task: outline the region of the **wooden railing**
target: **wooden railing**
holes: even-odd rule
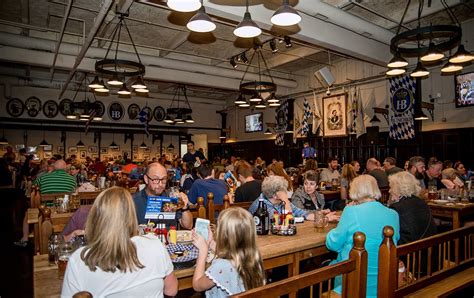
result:
[[[353,235],[354,245],[349,255],[349,259],[330,266],[314,270],[263,286],[232,296],[236,298],[267,297],[279,297],[283,295],[295,294],[300,290],[309,287],[312,293],[315,285],[319,286],[319,297],[323,296],[323,286],[326,282],[331,290],[331,280],[338,275],[342,275],[342,293],[341,297],[366,297],[367,269],[367,253],[364,246],[366,238],[362,232],[357,232]]]
[[[211,192],[207,194],[207,206],[204,206],[204,200],[202,197],[198,197],[197,204],[191,207],[191,211],[193,215],[193,219],[198,217],[201,218],[209,219],[211,223],[216,224],[216,218],[215,214],[231,206],[228,195],[224,195],[224,200],[222,205],[216,205],[214,202],[214,196]]]
[[[379,297],[400,297],[405,296],[431,284],[438,282],[450,276],[466,269],[474,265],[474,226],[462,228],[440,234],[407,244],[396,247],[392,239],[394,231],[392,227],[386,226],[383,231],[384,239],[379,249],[378,294]],[[406,284],[398,284],[398,276],[399,260],[404,262],[406,269],[406,275],[410,275],[414,278],[407,279]]]

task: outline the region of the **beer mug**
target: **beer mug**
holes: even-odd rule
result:
[[[321,211],[315,211],[314,216],[314,224],[315,228],[321,229],[327,227],[329,223],[328,219],[325,214]]]
[[[58,277],[61,281],[64,277],[65,272],[68,262],[68,261],[73,252],[74,248],[72,243],[63,243],[58,246],[57,252],[58,256]]]
[[[428,188],[428,199],[431,200],[436,200],[438,198],[438,194],[437,187],[434,185],[430,185]]]

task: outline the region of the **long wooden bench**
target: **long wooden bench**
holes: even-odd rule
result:
[[[378,293],[379,297],[400,297],[404,296],[417,297],[435,297],[454,292],[474,283],[474,226],[462,228],[443,233],[407,244],[396,247],[392,241],[393,228],[388,226],[383,229],[384,239],[379,250]],[[398,277],[399,259],[404,262],[406,269],[415,279],[410,279],[404,284],[398,284]]]
[[[279,297],[283,295],[295,295],[300,290],[310,286],[311,298],[315,285],[319,286],[319,297],[323,296],[323,284],[327,283],[330,290],[331,286],[331,280],[338,275],[342,275],[342,293],[341,297],[366,297],[367,269],[367,253],[364,246],[366,238],[364,234],[360,232],[356,232],[353,237],[354,245],[350,253],[348,260],[329,266],[319,269],[314,270],[301,274],[276,282],[266,285],[232,296],[238,298],[246,298],[275,297]],[[332,296],[330,291],[324,295]]]

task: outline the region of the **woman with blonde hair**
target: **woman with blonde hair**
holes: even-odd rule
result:
[[[138,236],[138,224],[136,216],[135,205],[130,194],[126,189],[119,187],[112,187],[99,194],[89,213],[85,230],[87,241],[87,245],[74,252],[69,260],[64,279],[61,296],[70,297],[76,293],[85,290],[98,297],[113,296],[132,296],[163,297],[164,294],[170,296],[176,295],[178,287],[177,280],[173,273],[173,266],[168,253],[159,239],[153,236]]]
[[[455,169],[453,168],[446,168],[448,169],[444,169],[441,173],[442,177],[441,181],[446,188],[448,189],[452,189],[457,190],[464,187],[464,183],[463,182],[458,176]]]
[[[354,168],[355,167],[350,164],[345,164],[342,168],[340,193],[341,199],[341,200],[345,201],[348,199],[348,195],[350,186],[350,184],[358,175]]]
[[[215,242],[213,239],[213,235],[209,228],[208,241],[196,232],[193,232],[193,244],[199,249],[199,253],[193,277],[193,288],[197,291],[206,291],[206,297],[225,297],[258,287],[265,284],[265,276],[262,259],[256,243],[256,228],[253,218],[249,212],[242,208],[238,207],[233,207],[224,210],[220,213],[218,221]],[[205,267],[209,249],[215,252],[215,258],[210,266],[206,271]]]
[[[383,238],[382,232],[384,227],[388,225],[393,227],[394,231],[393,242],[397,244],[399,237],[399,218],[396,212],[386,207],[377,201],[382,195],[379,189],[375,178],[369,175],[361,175],[353,179],[349,192],[349,196],[354,202],[346,206],[344,209],[337,227],[328,232],[326,239],[326,245],[328,249],[338,253],[337,259],[333,263],[341,262],[348,259],[353,245],[353,234],[358,231],[363,232],[366,236],[366,241],[365,245],[368,255],[367,282],[367,297],[377,297],[378,252],[380,244]],[[342,289],[342,280],[339,275],[335,281],[335,287],[334,291],[340,294]]]
[[[424,201],[418,197],[421,190],[420,183],[413,175],[408,172],[404,171],[389,176],[390,194],[390,207],[398,213],[400,224],[400,240],[398,244],[403,244],[412,242],[436,234],[436,227],[433,220],[430,209]]]

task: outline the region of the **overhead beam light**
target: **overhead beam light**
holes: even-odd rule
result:
[[[275,39],[271,39],[269,43],[272,53],[274,53],[278,52],[278,48],[276,44]]]
[[[402,57],[401,56],[399,52],[396,52],[396,53],[392,59],[391,59],[387,65],[388,67],[393,68],[400,68],[408,66],[408,61]]]
[[[278,26],[289,26],[296,25],[301,21],[301,17],[298,13],[293,7],[289,5],[289,0],[283,0],[283,4],[277,9],[271,18],[271,23]]]
[[[98,76],[95,76],[93,81],[88,85],[89,87],[89,88],[93,89],[102,88],[105,86],[99,81]]]
[[[462,44],[460,45],[459,46],[457,52],[451,57],[449,58],[449,62],[454,63],[465,63],[474,60],[474,55],[469,52],[465,50],[464,46]]]
[[[230,60],[230,63],[234,69],[238,67],[238,64],[236,62],[234,57],[233,56]]]
[[[167,0],[167,5],[170,9],[181,12],[190,12],[198,10],[202,5],[200,0]]]
[[[440,60],[440,59],[444,58],[444,54],[436,48],[434,44],[431,42],[430,41],[428,52],[424,55],[420,57],[420,60],[424,62],[432,62]]]
[[[292,43],[290,37],[286,36],[284,36],[285,47],[288,48],[292,47]]]
[[[428,77],[429,73],[429,71],[424,67],[420,61],[419,60],[416,67],[410,75],[412,77],[419,78],[423,78]]]
[[[459,64],[454,64],[449,61],[441,68],[441,72],[444,73],[451,73],[459,71],[463,69],[463,66]]]

